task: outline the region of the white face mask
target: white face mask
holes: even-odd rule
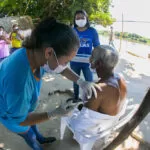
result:
[[[3,34],[3,31],[0,31],[0,36],[4,35]]]
[[[44,70],[48,73],[54,74],[58,74],[65,70],[67,67],[67,65],[60,65],[57,58],[55,51],[54,52],[54,53],[57,63],[58,66],[54,69],[51,69],[49,66],[48,62],[47,60],[47,64],[45,64],[43,68],[44,68]]]
[[[75,24],[76,23],[78,27],[84,27],[86,25],[87,21],[86,19],[81,19],[79,20],[75,20]]]
[[[94,68],[95,69],[91,68],[91,64],[90,62],[89,67],[91,72],[96,73],[96,69]]]
[[[18,30],[20,28],[16,26],[16,27],[13,28],[16,30]]]

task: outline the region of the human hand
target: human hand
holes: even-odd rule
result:
[[[19,30],[18,29],[16,38],[19,40],[24,40],[24,37],[21,31]]]
[[[50,119],[55,119],[55,118],[68,115],[71,110],[71,108],[65,109],[60,106],[59,107],[52,111],[47,112],[49,120]]]
[[[16,30],[16,32],[19,36],[20,34],[20,30],[18,30],[20,29]]]
[[[3,35],[1,35],[0,38],[2,40],[6,40],[6,37]]]
[[[100,91],[102,91],[102,90],[98,85],[93,82],[85,81],[83,79],[79,79],[77,82],[78,86],[79,85],[83,91],[84,95],[86,95],[89,100],[92,96],[92,92],[93,93],[95,98],[97,98],[97,93],[96,89]]]

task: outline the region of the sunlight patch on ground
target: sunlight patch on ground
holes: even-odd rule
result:
[[[45,77],[41,78],[46,82],[47,82],[55,80],[55,77],[51,76],[53,75],[47,74],[43,76]]]
[[[138,136],[140,136],[142,138],[144,136],[142,132],[141,133],[140,128],[141,127],[137,126],[134,131],[134,132],[138,134]]]
[[[48,105],[43,103],[42,105],[42,109],[45,110],[45,109],[47,106]]]
[[[64,76],[61,78],[66,79],[68,79]]]
[[[137,72],[127,68],[124,69],[126,70],[122,71],[128,76],[133,78],[137,78],[141,79],[141,77]]]
[[[139,60],[135,62],[133,66],[135,69],[137,73],[142,74],[149,76],[150,76],[150,69],[148,69],[150,65],[150,61],[146,60],[139,59]]]
[[[115,149],[116,150],[139,150],[139,142],[138,142],[134,139],[130,137],[126,140],[126,141]]]
[[[133,98],[129,98],[129,102],[133,102],[135,100]]]
[[[133,57],[132,55],[126,53],[120,57],[122,58],[129,62],[129,67],[126,71],[125,69],[125,73],[128,73],[126,74],[134,78],[140,78],[140,75],[150,76],[150,68],[149,70],[150,63],[150,59],[145,59],[138,57]]]
[[[0,143],[0,148],[3,148],[4,147],[4,143]]]

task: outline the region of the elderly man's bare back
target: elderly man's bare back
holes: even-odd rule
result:
[[[97,112],[104,113],[102,114],[107,114],[113,116],[117,115],[120,111],[124,103],[126,95],[126,84],[124,78],[117,75],[117,78],[115,74],[114,76],[112,76],[108,79],[104,81],[102,81],[100,80],[97,84],[101,87],[102,91],[97,91],[97,93],[98,95],[96,100],[93,96],[93,98],[87,101],[89,102],[85,103],[85,107],[86,107]]]

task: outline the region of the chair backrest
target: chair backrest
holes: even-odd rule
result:
[[[114,130],[117,130],[122,127],[128,122],[130,121],[130,120],[138,109],[139,108],[139,104],[134,104],[136,105],[131,105],[133,106],[128,109],[132,109],[129,113],[124,115],[123,118],[122,117],[116,125],[115,124]]]
[[[110,133],[120,121],[119,121],[121,117],[125,114],[128,103],[128,98],[124,103],[122,108],[120,112],[114,117],[112,117],[110,115],[110,121],[111,119],[112,118],[113,118],[113,121],[110,127],[106,128],[104,128],[101,130],[99,130],[101,131],[97,133],[99,137],[100,133],[102,138],[104,134],[105,136],[105,132],[108,133]],[[107,119],[109,120],[109,118],[105,119],[107,118],[104,118],[104,122],[108,120]],[[87,136],[86,134],[85,136]],[[101,125],[101,122],[100,123]]]
[[[133,116],[137,110],[139,106],[139,104],[133,105],[131,106],[129,105],[128,104],[129,101],[127,100],[123,106],[122,110],[121,111],[118,115],[117,117],[118,117],[111,127],[107,128],[106,129],[101,131],[96,134],[98,135],[90,135],[85,133],[87,132],[80,132],[81,135],[86,138],[90,138],[94,136],[100,138],[102,138],[108,135],[113,132],[115,132],[123,127]],[[126,111],[128,108],[128,105],[129,107],[129,109],[132,111],[126,112]]]
[[[110,133],[118,122],[121,116],[123,116],[125,113],[128,102],[128,100],[126,100],[123,106],[123,107],[119,113],[115,116],[111,116],[104,114],[99,113],[97,112],[93,112],[93,111],[86,108],[82,108],[84,109],[81,113],[80,119],[79,122],[76,118],[80,112],[76,108],[75,111],[73,113],[72,117],[68,117],[67,119],[67,123],[69,127],[74,133],[79,135],[79,134],[83,137],[91,139],[90,138],[96,137],[98,136],[103,137],[104,134],[105,136],[105,130],[106,132],[106,133]],[[81,125],[79,124],[82,124],[81,126],[83,126],[83,121],[80,122],[80,120],[85,120],[88,116],[89,119],[89,122],[91,122],[94,124],[88,127],[85,127],[86,125],[83,127],[80,128],[76,127]],[[96,119],[94,116],[92,119],[92,115],[96,116]],[[75,121],[74,123],[74,119],[75,117]],[[83,114],[83,118],[82,116]],[[85,118],[84,116],[85,114]],[[101,134],[103,135],[100,135]]]
[[[116,118],[118,118],[114,121],[113,125],[109,126],[107,127],[109,128],[104,128],[104,130],[100,130],[100,132],[96,132],[96,134],[91,134],[93,133],[86,130],[78,130],[74,129],[72,125],[71,126],[69,119],[71,118],[69,117],[62,117],[61,120],[61,137],[59,138],[63,139],[64,134],[65,130],[65,127],[68,126],[68,128],[72,131],[74,135],[74,139],[80,144],[80,149],[83,150],[90,150],[92,149],[92,145],[94,145],[95,141],[100,140],[101,146],[100,146],[101,148],[106,146],[106,145],[110,143],[110,141],[109,139],[111,135],[117,131],[118,132],[133,116],[138,108],[138,105],[133,105],[131,108],[128,104],[128,99],[123,106],[123,107],[120,112],[117,116]],[[73,111],[75,112],[74,115],[75,115],[74,117],[78,116],[78,112],[80,115],[80,112],[76,109]],[[110,118],[106,114],[106,117],[104,114],[104,117],[106,120],[111,118],[111,115]],[[130,107],[131,111],[129,112],[125,111]],[[91,130],[91,131],[95,131],[93,127]],[[98,115],[95,111],[95,114],[93,115]],[[82,126],[83,128],[81,129],[84,129],[84,126]],[[80,124],[79,122],[77,125]],[[95,126],[96,128],[98,127],[96,126]],[[82,113],[84,113],[83,111]]]
[[[131,106],[129,105],[126,105],[126,109],[124,106],[124,110],[120,111],[122,112],[128,109],[131,109],[132,110],[127,113],[121,115],[123,116],[119,116],[121,117],[118,122],[115,122],[117,123],[113,125],[115,126],[109,128],[105,130],[103,130],[103,132],[98,133],[97,137],[98,136],[100,138],[102,138],[108,135],[112,132],[115,132],[121,130],[125,124],[129,122],[138,109],[139,108],[139,104],[136,104]],[[128,106],[130,107],[128,108],[127,106]]]

